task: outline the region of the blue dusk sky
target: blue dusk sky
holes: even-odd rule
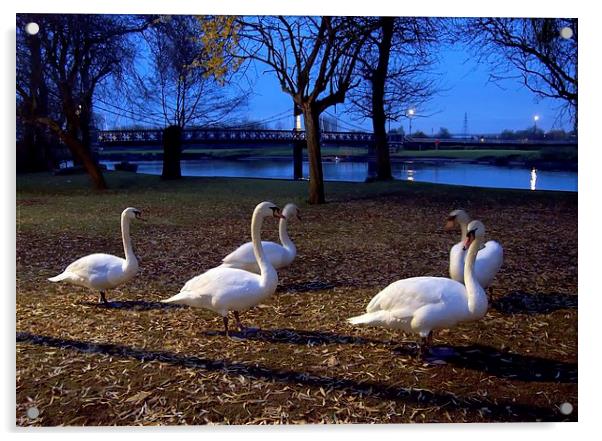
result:
[[[453,133],[462,133],[465,111],[468,118],[468,132],[475,134],[498,133],[505,129],[523,129],[533,126],[533,115],[539,115],[538,126],[545,130],[560,128],[570,130],[570,123],[558,119],[560,101],[549,99],[540,99],[522,85],[519,79],[506,80],[500,83],[489,81],[489,64],[480,64],[459,44],[458,47],[441,49],[439,62],[435,69],[438,74],[442,89],[427,105],[424,109],[417,109],[417,117],[412,120],[412,132],[420,130],[427,134],[436,133],[443,126]],[[273,72],[263,72],[262,66],[257,67],[257,77],[249,103],[248,112],[243,112],[249,120],[263,120],[292,108],[292,99],[282,92]],[[350,115],[342,115],[340,107],[337,111],[337,116],[355,126],[371,130],[371,122],[367,120],[362,121],[350,119]],[[288,128],[294,124],[292,116],[287,120],[282,120],[277,128]],[[407,119],[400,122],[391,122],[391,128],[395,128],[402,124],[407,133],[408,123]],[[334,109],[329,109],[330,114],[334,114]]]

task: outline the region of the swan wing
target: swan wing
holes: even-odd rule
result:
[[[466,251],[463,248],[463,243],[459,242],[452,247],[450,251],[450,261],[449,270],[450,278],[463,284],[464,276],[464,264]]]
[[[503,262],[503,248],[497,241],[488,241],[482,249],[478,252],[475,264],[475,272],[480,285],[487,288],[492,283],[495,276],[501,267]]]
[[[348,319],[351,324],[364,324],[394,328],[415,332],[425,337],[433,329],[452,325],[460,321],[465,314],[466,308],[466,296],[464,286],[460,283],[450,279],[438,277],[417,277],[394,282],[374,297],[368,306],[366,314]]]
[[[257,262],[254,254],[252,242],[247,242],[228,255],[223,259],[223,263],[227,266],[233,268],[249,269],[254,268],[258,270]],[[282,245],[269,241],[262,241],[264,252],[267,258],[276,269],[286,265],[288,254],[286,250]]]
[[[501,267],[503,260],[503,248],[497,241],[489,241],[478,252],[475,264],[475,274],[479,282],[482,287],[488,287],[492,283],[495,276]],[[458,243],[450,250],[450,276],[452,279],[462,283],[464,282],[464,265],[466,252],[463,248],[462,243]]]
[[[415,277],[394,282],[381,291],[372,299],[367,308],[367,312],[373,312],[381,310],[396,311],[396,315],[413,314],[413,312],[422,307],[429,304],[433,304],[441,302],[447,290],[453,290],[457,289],[456,282],[450,279],[439,277]]]
[[[72,275],[72,282],[94,289],[108,289],[113,287],[123,281],[125,259],[112,255],[99,253],[85,256],[73,262],[63,271]]]
[[[213,310],[223,315],[229,310],[243,311],[261,302],[265,296],[271,294],[261,283],[261,278],[256,274],[236,268],[217,267],[189,280],[179,293],[163,302],[170,303],[178,303],[196,307],[201,307]]]
[[[254,255],[252,242],[248,242],[238,247],[236,250],[235,250],[222,259],[222,262],[227,263],[246,263],[248,264],[256,262]]]

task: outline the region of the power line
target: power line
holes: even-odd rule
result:
[[[282,120],[290,117],[289,111],[287,109],[286,111],[280,112],[276,114],[262,120],[250,122],[236,127],[236,128],[241,129],[251,128],[254,126],[261,124],[267,124]]]
[[[126,116],[126,117],[130,119],[148,123],[154,125],[161,125],[161,123],[158,123],[156,120],[148,119],[139,115],[135,118],[133,118],[129,116]],[[121,117],[125,117],[120,113],[116,112],[102,107],[98,105],[94,106],[104,112],[106,112],[113,115]]]
[[[351,123],[345,122],[341,120],[335,115],[334,115],[327,111],[324,111],[324,113],[334,118],[341,126],[346,127],[349,131],[350,127],[352,129],[359,130],[363,132],[367,131],[366,130],[365,128],[355,125]]]
[[[154,120],[154,123],[161,125],[163,124],[164,117],[162,115],[155,112],[149,112],[142,115],[138,113],[131,110],[125,109],[121,107],[111,103],[105,101],[99,98],[96,98],[96,102],[97,101],[107,106],[114,108],[123,112],[131,114],[140,119],[145,118]],[[135,119],[129,116],[126,116],[128,118]]]

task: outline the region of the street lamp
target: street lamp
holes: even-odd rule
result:
[[[411,137],[412,127],[412,117],[413,117],[415,113],[415,109],[411,108],[409,110],[408,108],[407,114],[409,121],[409,132],[408,137]]]
[[[534,115],[533,119],[534,121],[534,133],[536,133],[537,129],[537,122],[540,118],[540,116],[538,115]]]
[[[25,30],[27,34],[33,36],[37,34],[38,33],[40,29],[38,24],[34,22],[29,22],[31,23],[27,23],[25,27]]]

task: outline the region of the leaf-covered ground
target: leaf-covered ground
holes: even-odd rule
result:
[[[17,238],[16,421],[18,425],[95,425],[341,423],[536,421],[573,421],[577,419],[577,195],[567,193],[490,190],[401,182],[365,184],[327,183],[328,205],[305,205],[306,182],[235,179],[187,179],[177,182],[161,182],[159,178],[125,173],[107,173],[112,190],[99,194],[89,190],[84,176],[22,175],[17,180]],[[447,212],[460,206],[485,223],[489,238],[500,241],[505,249],[505,263],[489,291],[490,307],[485,319],[436,334],[435,345],[455,349],[445,362],[425,363],[415,355],[415,337],[388,330],[351,327],[344,319],[361,313],[374,294],[395,280],[420,275],[447,275],[448,252],[460,234],[442,231]],[[245,323],[262,329],[247,336],[223,336],[221,319],[209,311],[162,305],[159,301],[176,293],[188,279],[220,263],[221,258],[250,237],[250,216],[256,203],[268,199],[282,206],[292,200],[301,207],[303,220],[290,225],[291,235],[299,250],[294,265],[279,272],[279,288],[270,302],[242,315]],[[70,261],[93,252],[123,253],[119,228],[119,212],[128,205],[142,209],[149,222],[132,225],[134,248],[141,261],[140,273],[129,284],[108,292],[109,306],[97,304],[97,294],[82,288],[48,282],[45,278],[58,274]],[[277,224],[266,221],[263,239],[277,239]],[[562,403],[571,403],[574,411],[567,416],[559,410]],[[29,419],[26,411],[35,406],[40,410],[39,418]]]

